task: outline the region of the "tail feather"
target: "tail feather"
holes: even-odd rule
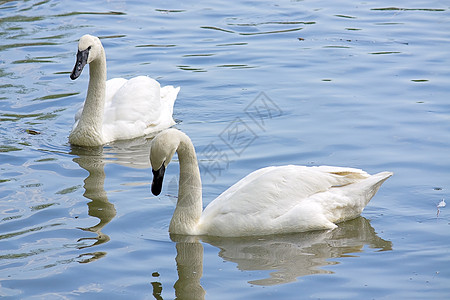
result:
[[[381,172],[373,175],[368,178],[356,183],[352,185],[352,190],[354,191],[358,191],[362,194],[361,196],[366,199],[365,200],[365,205],[373,198],[381,186],[387,179],[393,175],[393,174],[394,173],[385,171],[386,172]]]

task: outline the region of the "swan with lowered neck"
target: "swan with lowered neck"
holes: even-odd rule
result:
[[[160,195],[165,169],[177,151],[180,166],[179,187],[177,204],[168,231],[173,234],[222,236],[228,237],[277,234],[337,228],[336,223],[357,218],[385,180],[392,176],[392,172],[383,172],[371,175],[359,169],[327,166],[313,167],[297,166],[293,165],[263,168],[251,173],[225,191],[214,200],[202,211],[202,192],[200,174],[194,147],[188,136],[175,129],[167,129],[158,134],[151,143],[150,158],[153,171],[152,194]]]
[[[83,106],[75,117],[75,123],[69,137],[69,143],[84,146],[97,146],[117,140],[129,139],[157,132],[176,124],[172,117],[174,102],[180,89],[171,86],[161,87],[157,81],[146,76],[139,76],[128,80],[121,78],[116,78],[106,81],[106,58],[104,49],[98,37],[84,34],[79,41],[76,63],[70,77],[73,81],[79,77],[85,65],[89,63],[89,72],[90,76],[86,99]]]

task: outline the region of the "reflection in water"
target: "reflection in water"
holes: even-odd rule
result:
[[[268,278],[248,282],[257,285],[267,286],[293,282],[299,277],[316,274],[332,274],[333,272],[320,267],[339,263],[329,258],[355,257],[354,253],[363,252],[366,245],[379,251],[392,250],[392,242],[379,238],[367,219],[360,217],[359,218],[339,224],[339,227],[331,231],[320,231],[294,234],[257,237],[233,238],[207,237],[201,237],[202,241],[220,248],[219,256],[228,261],[235,262],[239,270],[247,271],[266,270],[273,270]],[[203,246],[199,241],[200,237],[171,235],[171,239],[176,243],[177,254],[176,259],[179,280],[173,285],[178,299],[204,299],[205,292],[200,283],[203,270]]]
[[[149,155],[150,151],[151,141],[155,134],[151,134],[144,137],[140,137],[130,140],[116,141],[104,147],[103,151],[103,155],[107,163],[111,162],[117,164],[127,167],[138,169],[146,169],[150,168],[150,164]]]
[[[104,186],[106,176],[104,168],[107,163],[114,163],[133,168],[148,168],[150,164],[149,161],[149,151],[151,140],[147,137],[142,137],[136,139],[116,142],[104,147],[84,147],[72,146],[71,154],[77,156],[72,160],[90,173],[84,181],[84,187],[85,191],[83,195],[91,201],[87,203],[88,207],[88,215],[100,219],[96,225],[86,228],[79,228],[85,231],[93,232],[98,236],[94,237],[79,238],[78,242],[94,240],[93,244],[88,245],[82,244],[77,248],[82,249],[100,245],[109,241],[110,237],[100,231],[116,216],[116,211],[114,205],[109,202]],[[106,252],[97,251],[99,252],[86,253],[79,256],[81,263],[87,263],[101,258],[105,256]]]
[[[116,213],[114,205],[108,201],[107,195],[104,189],[104,183],[106,175],[104,171],[105,161],[102,155],[103,149],[102,147],[87,148],[73,147],[71,154],[79,155],[73,159],[78,165],[89,172],[88,176],[84,181],[84,185],[85,191],[84,196],[92,201],[88,203],[88,214],[99,219],[99,223],[93,226],[86,228],[79,228],[83,230],[96,233],[97,237],[82,238],[78,240],[78,242],[92,239],[96,241],[92,245],[84,246],[79,246],[79,249],[90,247],[102,244],[110,240],[109,236],[101,232],[102,228],[107,224],[115,217]],[[95,253],[92,257],[98,257]]]
[[[177,255],[175,259],[178,273],[178,279],[174,285],[176,299],[197,300],[205,299],[206,292],[203,288],[200,283],[203,271],[203,246],[199,241],[200,237],[195,236],[171,235],[172,241],[176,242]],[[163,299],[161,295],[163,287],[161,283],[157,281],[151,282],[153,290],[152,294],[155,299],[159,300]],[[159,278],[159,273],[155,272],[151,275]]]
[[[106,256],[106,252],[100,251],[96,251],[98,252],[86,253],[82,254],[77,257],[81,260],[77,261],[80,263],[88,263],[99,259],[105,256]],[[83,258],[86,256],[88,258]]]
[[[199,237],[189,236],[171,235],[171,239],[176,243],[177,256],[175,257],[178,274],[178,281],[174,284],[176,299],[204,299],[206,293],[200,283],[203,271],[203,246],[199,241]]]
[[[163,299],[161,295],[162,291],[162,284],[159,282],[151,282],[151,283],[153,290],[152,294],[157,300],[161,300]]]
[[[351,253],[362,252],[365,245],[383,251],[392,250],[392,243],[378,237],[367,219],[361,217],[339,224],[339,227],[331,231],[323,231],[255,238],[226,239],[209,237],[202,239],[207,243],[220,248],[219,256],[229,261],[235,262],[240,270],[274,270],[268,278],[248,282],[252,284],[267,286],[292,282],[298,277],[316,274],[327,274],[334,273],[320,267],[338,263],[328,260],[332,258],[346,257]]]

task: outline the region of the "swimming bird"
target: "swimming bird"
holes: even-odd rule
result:
[[[265,235],[333,229],[337,227],[337,223],[358,217],[385,180],[392,176],[392,172],[382,172],[371,176],[362,170],[351,168],[326,166],[310,167],[293,165],[265,167],[249,174],[221,194],[202,211],[202,190],[200,174],[194,146],[188,136],[177,129],[171,128],[161,132],[153,139],[150,152],[150,159],[153,175],[151,190],[154,195],[160,195],[165,170],[175,152],[177,152],[180,166],[179,185],[177,204],[168,231],[173,234],[222,236],[229,237]]]
[[[116,78],[106,81],[107,76],[105,51],[99,38],[91,35],[84,35],[79,39],[76,63],[70,77],[73,81],[79,77],[85,65],[89,63],[89,82],[87,94],[83,107],[76,114],[73,128],[69,136],[69,143],[84,146],[99,146],[117,140],[129,139],[157,132],[176,124],[172,118],[173,106],[180,88],[171,86],[161,87],[157,81],[147,76],[140,76],[129,79]]]

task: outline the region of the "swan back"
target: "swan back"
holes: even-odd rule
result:
[[[354,218],[359,215],[381,185],[393,173],[387,172],[377,174],[372,176],[359,169],[322,166],[322,167],[291,166],[269,167],[258,170],[248,175],[223,193],[206,207],[199,222],[199,231],[203,234],[225,236],[237,236],[274,234],[290,232],[298,232],[323,229],[331,229],[336,227],[335,223]]]
[[[159,131],[176,124],[172,117],[173,111],[173,106],[177,96],[179,89],[169,86],[162,88],[156,80],[146,76],[139,76],[128,80],[117,78],[108,80],[106,84],[106,97],[105,110],[103,124],[103,132],[107,140],[117,140],[137,137],[141,135]]]

